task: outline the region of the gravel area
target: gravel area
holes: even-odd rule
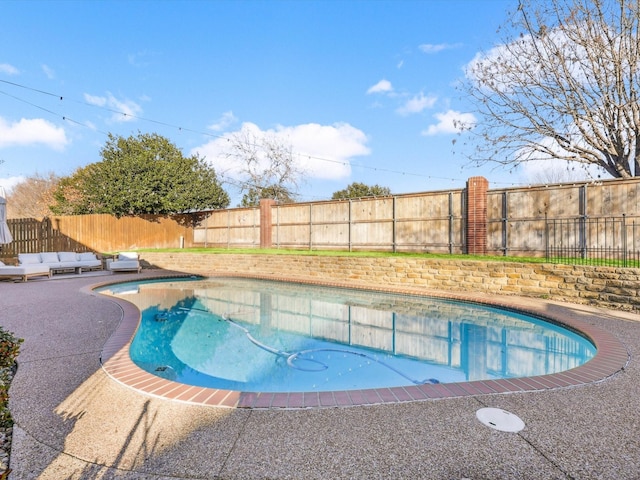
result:
[[[605,329],[626,345],[631,357],[627,367],[604,380],[576,387],[534,392],[477,395],[468,397],[342,408],[260,410],[217,408],[171,401],[143,394],[111,379],[100,366],[100,351],[120,323],[122,308],[112,300],[90,294],[88,288],[101,280],[93,278],[78,278],[52,281],[31,281],[24,284],[0,284],[0,308],[6,328],[25,340],[19,358],[20,367],[11,385],[10,407],[15,421],[12,442],[10,480],[110,479],[151,480],[373,479],[496,480],[504,479],[637,480],[640,469],[640,416],[640,367],[636,356],[640,350],[640,316],[632,314],[540,301],[540,305],[555,310],[563,307],[586,323]],[[478,408],[493,407],[510,411],[525,421],[525,429],[517,433],[499,432],[480,423],[475,416]]]

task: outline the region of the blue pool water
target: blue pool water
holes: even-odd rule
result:
[[[555,373],[581,365],[594,356],[595,348],[589,341],[576,333],[536,318],[505,310],[474,304],[430,298],[249,279],[227,278],[175,279],[124,283],[99,289],[102,293],[125,298],[138,306],[142,313],[141,323],[130,348],[131,358],[138,366],[155,375],[182,383],[214,388],[258,392],[328,391],[360,389],[531,376]]]

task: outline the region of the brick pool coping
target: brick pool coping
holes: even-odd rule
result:
[[[629,360],[629,354],[624,344],[607,331],[578,318],[569,307],[564,308],[556,304],[551,310],[543,300],[522,299],[476,293],[465,294],[431,291],[417,288],[383,287],[361,283],[349,283],[268,276],[236,275],[223,274],[210,277],[235,277],[294,282],[314,285],[396,293],[440,298],[488,305],[528,314],[569,328],[588,338],[597,347],[596,355],[590,361],[573,369],[553,374],[529,377],[461,382],[343,391],[278,393],[245,392],[192,386],[164,379],[147,372],[134,364],[129,355],[130,344],[140,322],[141,314],[136,306],[122,298],[108,297],[120,305],[123,311],[122,319],[116,330],[104,345],[100,360],[104,371],[112,378],[122,384],[151,396],[194,404],[220,407],[266,409],[286,408],[290,409],[340,407],[409,402],[480,395],[531,392],[573,387],[601,381],[624,369]],[[140,276],[136,275],[135,280],[183,278],[190,275]],[[126,281],[121,280],[92,286],[90,290]]]

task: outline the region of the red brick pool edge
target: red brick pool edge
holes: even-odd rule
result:
[[[121,323],[103,347],[101,358],[102,368],[110,377],[122,384],[148,395],[193,404],[232,408],[289,409],[341,407],[419,401],[480,395],[530,392],[573,387],[601,381],[624,369],[629,360],[629,354],[624,344],[607,331],[593,325],[582,318],[584,306],[576,305],[562,305],[529,298],[491,296],[484,294],[452,294],[413,288],[385,288],[362,284],[357,285],[332,282],[294,280],[261,276],[256,278],[348,288],[355,288],[451,299],[489,305],[530,314],[574,330],[589,338],[597,348],[596,355],[588,362],[573,369],[554,374],[530,377],[383,388],[359,390],[319,392],[263,393],[223,390],[187,385],[163,379],[143,370],[132,362],[128,349],[140,322],[140,312],[136,306],[120,298],[111,297],[123,310]],[[96,288],[106,284],[92,286]]]

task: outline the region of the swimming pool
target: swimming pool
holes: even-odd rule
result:
[[[327,392],[444,384],[547,375],[571,369],[583,364],[596,354],[592,342],[574,332],[531,316],[493,307],[434,298],[239,278],[210,278],[133,282],[104,287],[99,292],[126,299],[138,306],[143,316],[130,348],[131,358],[136,365],[157,377],[180,383],[224,390],[248,392]]]

